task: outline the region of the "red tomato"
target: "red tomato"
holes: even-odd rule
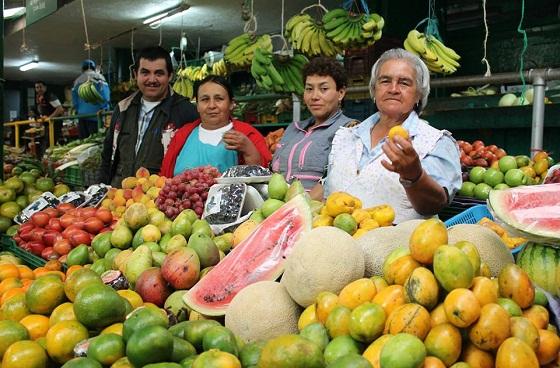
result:
[[[47,230],[43,228],[35,227],[31,232],[31,237],[32,241],[38,241],[42,242],[43,238],[43,236],[47,231]]]
[[[35,213],[31,216],[31,220],[34,225],[38,227],[44,228],[48,223],[50,216],[46,213],[42,211],[40,211]]]
[[[81,231],[82,230],[81,228],[76,226],[74,225],[75,224],[71,225],[67,228],[61,233],[64,238],[69,239],[72,234],[77,231]]]
[[[43,235],[42,240],[44,244],[48,247],[52,247],[55,243],[59,239],[63,238],[61,234],[59,232],[52,230],[47,230]]]
[[[481,158],[480,158],[473,161],[474,165],[484,167],[488,167],[488,163],[485,159]]]
[[[498,149],[499,148],[495,145],[490,145],[486,147],[487,151],[489,151],[493,153],[497,153],[496,152]]]
[[[54,251],[60,255],[66,255],[72,248],[71,244],[70,244],[69,240],[68,240],[64,238],[57,240],[53,246]]]
[[[100,208],[98,209],[97,210],[95,216],[101,220],[105,224],[109,224],[112,222],[113,218],[113,216],[110,210],[105,208]]]
[[[496,153],[495,154],[497,158],[498,159],[499,159],[507,155],[506,151],[504,149],[500,148],[496,151]]]
[[[44,259],[48,260],[57,259],[59,258],[59,255],[54,251],[53,247],[45,247],[41,253],[41,257]]]
[[[100,233],[102,233],[113,230],[110,228],[112,227],[105,227],[98,232]]]
[[[31,247],[30,247],[28,242],[24,242],[18,246],[21,246],[19,247],[29,252],[31,251]]]
[[[19,235],[24,242],[27,242],[32,240],[32,229],[28,229],[30,230],[22,231],[19,234]]]
[[[48,217],[55,218],[56,218],[60,216],[61,215],[60,211],[55,208],[49,207],[46,208],[42,211],[50,216]]]
[[[66,213],[60,217],[60,223],[63,228],[66,228],[72,225],[76,220],[77,219],[73,216]]]
[[[19,233],[21,233],[27,231],[28,231],[34,228],[36,226],[30,221],[27,222],[21,225],[19,229]]]
[[[58,232],[62,232],[64,229],[62,226],[59,218],[51,218],[49,221],[49,222],[45,228],[48,229],[53,230]]]
[[[42,252],[45,248],[45,245],[40,241],[32,241],[28,243],[28,244],[30,252],[34,254],[35,255],[40,256]]]
[[[465,142],[462,148],[463,148],[463,151],[467,154],[469,154],[472,150],[473,149],[471,144],[469,142]]]
[[[87,219],[95,216],[97,211],[96,208],[92,207],[85,207],[79,209],[80,217]]]
[[[65,213],[70,210],[73,209],[75,209],[75,207],[73,204],[69,203],[61,203],[56,207],[60,212]]]
[[[85,230],[92,234],[96,235],[97,234],[104,228],[104,224],[99,218],[95,217],[90,217],[85,220],[84,225]]]
[[[16,244],[20,245],[23,242],[21,238],[17,233],[14,237],[13,235],[13,239],[16,243]]]
[[[479,140],[476,140],[472,143],[473,149],[476,149],[480,147],[484,147],[485,145],[483,141]]]
[[[90,234],[83,230],[76,230],[76,231],[70,234],[70,236],[69,240],[73,247],[75,247],[81,244],[83,244],[90,245],[92,238]]]

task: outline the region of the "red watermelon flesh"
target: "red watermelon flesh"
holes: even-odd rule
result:
[[[284,262],[291,252],[296,241],[302,233],[311,230],[312,218],[310,207],[302,195],[298,195],[284,205],[267,218],[253,231],[249,237],[237,246],[203,278],[182,297],[186,305],[204,315],[213,316],[219,316],[224,315],[228,306],[234,297],[242,288],[259,281],[272,281],[279,277],[284,269]]]
[[[538,185],[518,187],[512,189],[491,191],[489,197],[489,203],[497,218],[503,222],[521,231],[541,237],[555,239],[560,239],[560,184],[548,184],[544,185]]]

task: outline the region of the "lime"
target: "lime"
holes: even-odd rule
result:
[[[334,226],[350,234],[350,235],[354,234],[357,229],[357,223],[353,216],[352,215],[347,213],[343,213],[336,216],[333,222],[333,226]]]

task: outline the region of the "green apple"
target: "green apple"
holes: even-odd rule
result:
[[[519,155],[515,157],[517,165],[517,168],[520,168],[529,165],[531,161],[529,157],[525,155]]]
[[[486,169],[480,166],[475,166],[477,167],[472,168],[469,174],[469,180],[475,184],[477,184],[483,182],[483,176],[486,170]]]
[[[518,169],[511,169],[506,172],[505,177],[505,183],[511,187],[515,187],[521,185],[525,185],[527,182],[527,177],[523,172],[522,170]]]
[[[463,182],[461,187],[459,191],[459,195],[464,196],[473,197],[474,195],[474,189],[476,185],[472,182],[468,181],[464,182]]]
[[[497,190],[502,190],[510,188],[507,184],[503,183],[499,183],[501,184],[498,184],[492,189]]]
[[[492,168],[488,168],[485,172],[483,176],[484,183],[488,184],[489,186],[494,187],[499,184],[503,182],[504,178],[504,174],[500,171],[496,169]]]
[[[488,199],[489,193],[492,189],[488,184],[484,183],[480,183],[475,186],[474,190],[474,194],[475,198],[479,199],[484,200]]]
[[[507,155],[500,158],[499,163],[498,161],[499,168],[502,173],[506,173],[509,170],[513,169],[517,169],[518,167],[515,157]]]

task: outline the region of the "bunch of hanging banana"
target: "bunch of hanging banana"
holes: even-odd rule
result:
[[[267,50],[268,52],[272,52],[272,44],[270,35],[266,34],[259,36],[252,35],[245,33],[230,40],[225,50],[224,57],[226,62],[235,66],[243,68],[250,66],[253,59],[253,56],[256,49]]]
[[[174,92],[190,99],[192,99],[194,93],[193,88],[193,81],[187,77],[186,73],[186,69],[180,68],[176,74],[176,79],[172,87]]]
[[[271,52],[257,48],[254,52],[250,70],[258,86],[265,89],[278,91],[285,83],[284,79],[281,77],[273,63],[273,57]]]
[[[102,103],[106,101],[104,99],[98,91],[96,87],[96,83],[89,79],[78,86],[78,96],[84,101],[88,103],[95,104]],[[98,82],[101,83],[103,82]]]
[[[381,38],[384,25],[384,20],[379,14],[373,13],[369,15],[363,14],[350,14],[347,10],[340,8],[336,8],[326,13],[323,17],[323,26],[326,32],[326,36],[330,39],[337,45],[343,48],[360,48],[372,45]]]
[[[404,42],[404,48],[410,52],[415,54],[421,58],[425,63],[431,72],[445,74],[451,74],[455,72],[460,65],[458,61],[460,57],[454,50],[444,45],[440,40],[433,36],[427,36],[413,28],[408,34]]]
[[[216,75],[222,76],[226,76],[227,74],[227,70],[226,65],[224,59],[220,59],[219,61],[213,63],[212,66],[211,70],[211,74]]]
[[[275,59],[273,62],[278,72],[284,81],[284,83],[277,92],[295,93],[301,96],[304,92],[303,74],[302,71],[303,67],[308,63],[308,59],[302,54],[296,54],[291,58],[283,59],[285,58]]]
[[[209,73],[207,64],[203,64],[202,66],[190,66],[178,71],[178,75],[189,79],[194,82],[195,81],[201,80],[205,78]]]
[[[298,50],[311,57],[321,55],[332,57],[341,52],[340,48],[335,45],[331,40],[327,38],[325,29],[320,21],[319,23],[307,13],[299,13],[288,20],[286,24],[285,35],[288,40],[291,44],[293,48]]]

